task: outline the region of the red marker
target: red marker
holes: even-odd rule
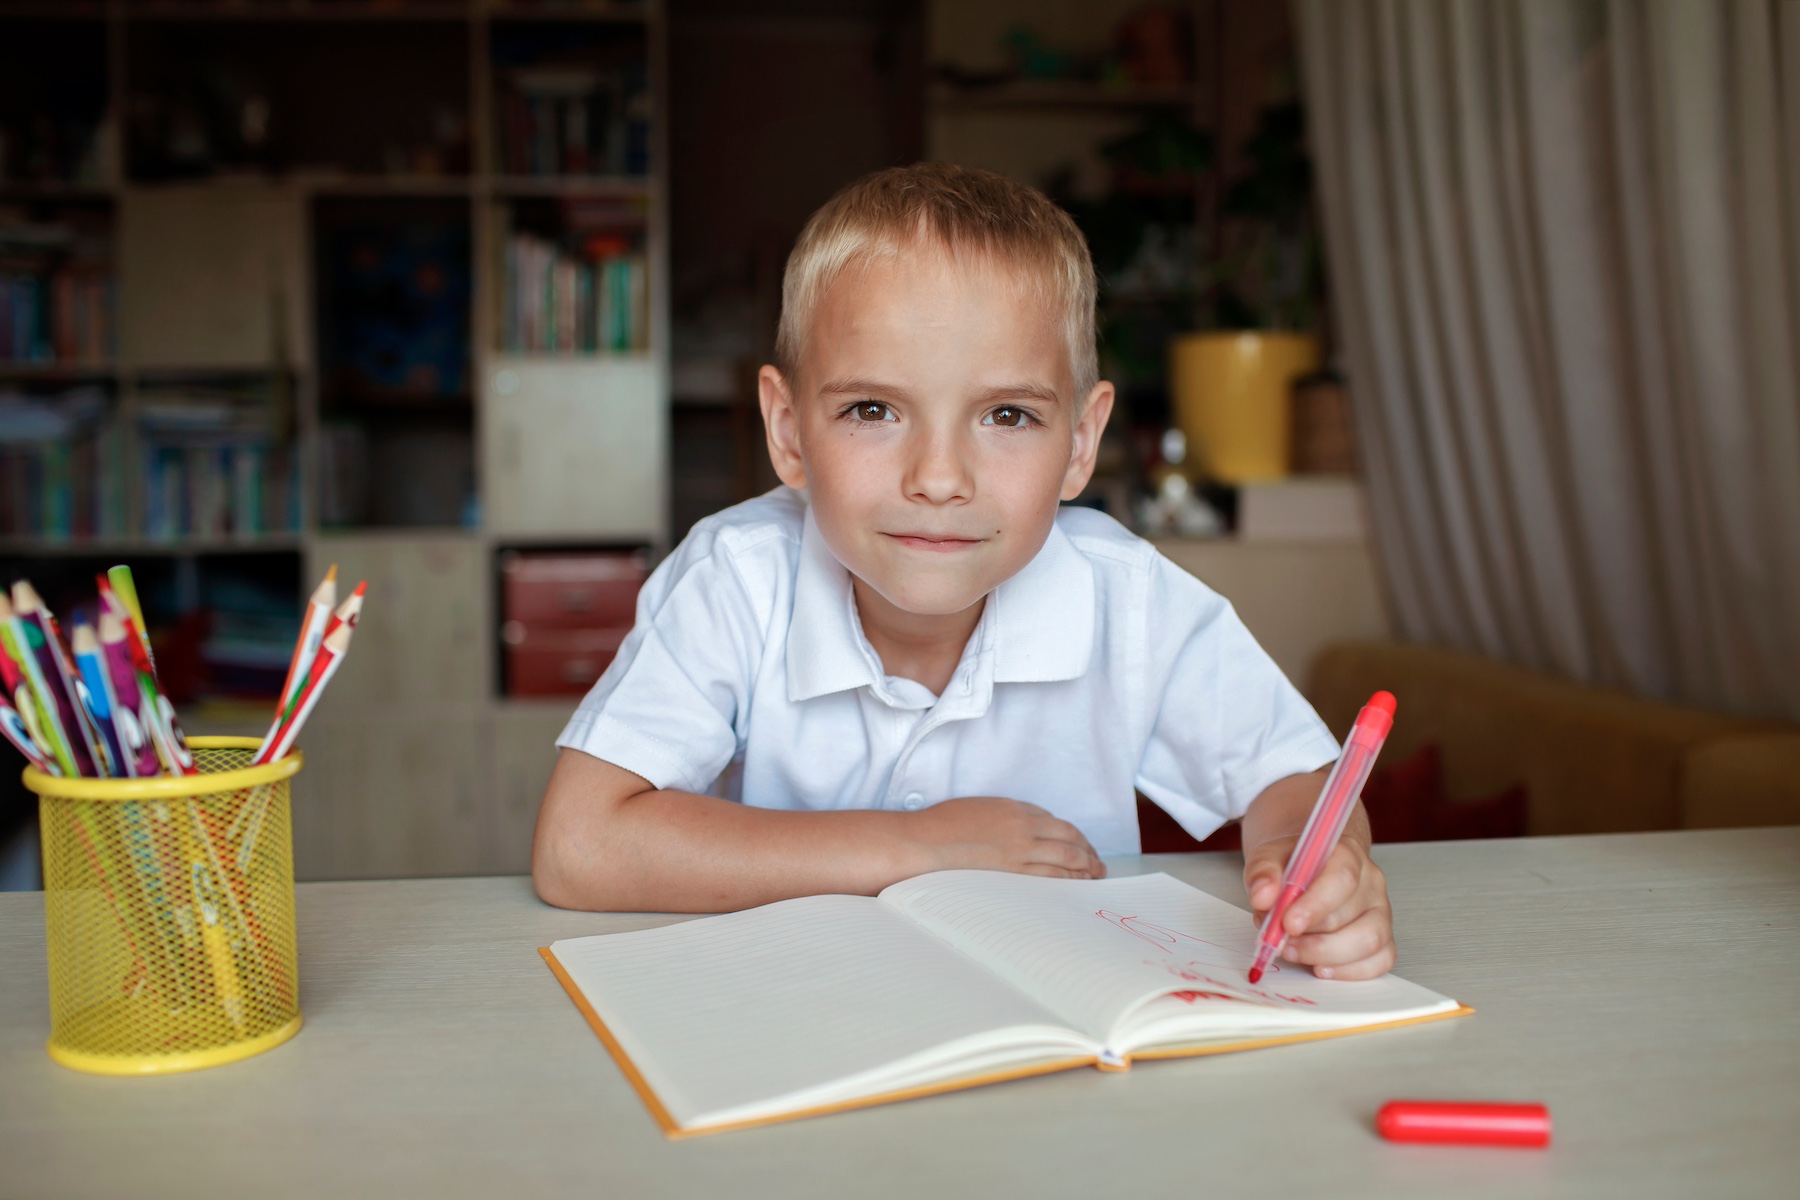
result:
[[[1552,1125],[1548,1107],[1537,1103],[1514,1104],[1396,1100],[1386,1103],[1377,1114],[1376,1127],[1382,1137],[1391,1141],[1422,1143],[1545,1147],[1551,1141]]]
[[[1257,957],[1247,976],[1252,984],[1257,983],[1286,942],[1287,935],[1282,923],[1291,904],[1313,883],[1336,844],[1393,723],[1396,701],[1390,692],[1377,691],[1358,714],[1341,755],[1330,774],[1284,873],[1281,891],[1261,927]]]

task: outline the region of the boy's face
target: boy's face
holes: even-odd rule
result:
[[[897,609],[920,616],[963,612],[1031,561],[1048,537],[1060,500],[1076,497],[1088,480],[1113,399],[1112,385],[1101,382],[1085,399],[1074,396],[1069,353],[1059,312],[1031,297],[1005,266],[957,264],[942,252],[922,247],[852,268],[835,280],[816,310],[794,378],[764,366],[760,381],[761,401],[775,470],[787,485],[809,489],[815,519],[830,548],[846,568]]]

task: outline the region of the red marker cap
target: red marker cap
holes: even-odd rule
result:
[[[1392,693],[1384,690],[1375,692],[1359,712],[1350,736],[1374,740],[1377,744],[1388,735],[1393,725],[1398,704]]]
[[[1387,1140],[1400,1142],[1535,1147],[1548,1146],[1553,1128],[1547,1106],[1535,1103],[1519,1104],[1395,1100],[1384,1104],[1376,1118],[1377,1131]]]

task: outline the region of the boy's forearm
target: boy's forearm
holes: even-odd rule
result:
[[[904,814],[873,811],[810,813],[760,809],[684,792],[645,790],[621,797],[607,794],[627,772],[574,751],[564,751],[540,813],[533,854],[533,878],[541,898],[560,907],[606,911],[718,912],[735,910],[797,896],[824,893],[870,894],[928,868],[904,834]]]
[[[1308,774],[1286,777],[1267,787],[1251,804],[1241,822],[1242,842],[1246,850],[1276,838],[1299,838],[1322,790],[1329,771],[1322,770]],[[1359,799],[1345,826],[1342,839],[1353,839],[1366,849],[1371,841],[1367,815]]]

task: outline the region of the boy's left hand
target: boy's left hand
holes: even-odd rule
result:
[[[1366,844],[1349,835],[1340,840],[1312,886],[1293,902],[1283,920],[1289,938],[1280,958],[1310,966],[1320,978],[1355,980],[1375,978],[1389,971],[1397,959],[1384,873],[1370,858]],[[1270,839],[1245,850],[1245,883],[1258,927],[1279,896],[1283,870],[1299,839],[1290,836]]]

